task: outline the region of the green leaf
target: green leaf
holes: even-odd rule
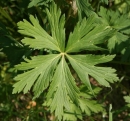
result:
[[[82,18],[82,13],[85,13],[86,16],[90,16],[94,14],[95,14],[91,5],[88,1],[89,0],[76,0],[76,2],[78,9],[79,18]]]
[[[69,111],[70,105],[70,101],[73,100],[71,101],[78,104],[78,95],[79,91],[74,81],[74,80],[73,76],[72,76],[68,66],[64,58],[64,56],[63,56],[55,72],[54,76],[52,80],[53,80],[51,84],[47,95],[47,100],[49,101],[51,97],[52,99],[52,101],[50,105],[50,108],[52,112],[55,110],[55,115],[58,116],[58,119],[61,120],[63,113],[63,108],[68,109]]]
[[[80,99],[79,102],[80,100],[80,104],[79,104],[82,111],[83,112],[84,112],[88,115],[92,114],[91,113],[91,111],[97,113],[103,111],[103,110],[102,106],[95,101],[93,100]]]
[[[122,49],[124,49],[124,46],[118,46],[124,42],[126,42],[128,40],[129,36],[127,36],[119,32],[116,32],[116,34],[108,40],[108,44],[107,45],[110,51],[111,52],[112,52],[116,49],[117,52],[121,52]]]
[[[27,21],[28,20],[23,20],[23,22],[21,21],[22,22],[18,22],[18,28],[21,29],[17,31],[20,32],[20,33],[25,35],[29,37],[25,37],[22,41],[22,43],[26,44],[24,45],[30,45],[28,46],[36,49],[48,48],[48,49],[60,51],[60,49],[59,49],[57,41],[48,34],[40,25],[37,19],[35,19],[31,14],[30,16],[30,20],[32,23],[32,24]]]
[[[130,52],[129,54],[130,50],[130,46],[126,47],[125,46],[121,53],[122,54],[122,58],[121,61],[130,61]],[[128,45],[129,45],[129,43],[125,43]],[[129,40],[128,39],[128,41],[129,41]]]
[[[61,13],[60,9],[55,5],[57,4],[54,4],[50,6],[50,13],[48,9],[46,10],[48,18],[50,25],[52,36],[56,41],[57,39],[57,41],[59,45],[60,50],[63,52],[65,47],[65,27],[64,29],[65,21],[65,17],[63,14],[61,17]]]
[[[100,0],[101,2],[107,4],[108,6],[108,0]]]
[[[83,50],[102,50],[102,48],[97,46],[97,44],[99,44],[104,43],[107,39],[108,41],[108,38],[112,36],[113,31],[110,30],[108,26],[108,29],[106,26],[98,24],[95,24],[96,19],[95,16],[90,16],[87,20],[85,19],[78,23],[75,28],[73,32],[73,33],[70,34],[66,49],[67,54],[68,53],[73,52],[79,52]]]
[[[90,65],[94,65],[107,62],[112,61],[115,56],[116,55],[105,55],[107,56],[103,55],[96,55],[88,54],[86,55],[77,55],[76,54],[75,59],[80,61],[81,62],[86,63]]]
[[[88,90],[86,86],[84,85],[80,87],[80,95],[81,99],[80,97],[79,102],[80,102],[79,105],[81,109],[83,113],[84,111],[87,115],[91,115],[91,112],[93,112],[97,113],[103,111],[103,109],[102,105],[97,102],[98,101],[93,100],[94,96],[92,92]],[[101,90],[102,89],[98,87],[94,87],[96,88],[93,88],[93,91],[96,96]]]
[[[93,87],[93,93],[91,90],[90,91],[86,85],[82,85],[81,87],[80,85],[80,97],[83,97],[88,100],[88,99],[92,99],[91,100],[95,97],[96,94],[97,95],[102,89],[98,87]],[[93,95],[93,94],[94,94],[95,95]]]
[[[125,101],[126,103],[130,103],[130,96],[124,96]]]
[[[83,83],[86,84],[87,87],[91,90],[92,90],[88,76],[89,75],[93,77],[102,85],[107,86],[105,87],[110,87],[109,82],[114,83],[114,81],[117,81],[118,79],[116,75],[115,73],[114,75],[115,69],[113,69],[109,67],[97,67],[93,65],[95,65],[95,61],[94,63],[87,63],[87,57],[86,59],[84,55],[67,55],[67,57],[69,60],[72,66],[76,72]],[[115,56],[111,57],[113,56],[109,57],[108,55],[108,61],[109,61]],[[101,58],[101,64],[103,61]],[[98,63],[100,63],[99,58],[98,62],[99,61]],[[104,60],[105,62],[107,61],[105,60]],[[102,56],[100,57],[102,58]]]
[[[57,63],[60,57],[60,55],[54,54],[53,55],[49,54],[51,55],[42,56],[32,57],[31,60],[27,59],[25,61],[27,62],[23,62],[20,64],[15,66],[16,69],[21,70],[27,70],[27,71],[21,74],[20,74],[13,79],[17,80],[21,80],[13,85],[14,89],[13,88],[13,93],[17,93],[18,91],[18,93],[22,91],[25,93],[26,93],[30,90],[34,83],[33,92],[34,90],[34,98],[38,97],[44,89],[45,90],[48,86],[50,81],[51,81],[54,70]]]
[[[128,5],[130,5],[130,1],[129,0],[125,0]]]
[[[17,41],[12,37],[4,24],[0,22],[0,49],[6,47],[14,46],[15,45],[20,46],[20,43]]]
[[[111,27],[127,34],[129,34],[130,33],[129,29],[130,31],[130,22],[129,24],[130,20],[128,17],[128,14],[124,14],[122,15],[118,12],[120,11],[116,11],[108,10],[102,7],[100,7],[100,11],[99,14],[102,18],[102,22],[107,25],[111,26]]]
[[[26,37],[22,41],[26,46],[27,44],[30,48],[41,49],[46,48],[52,50],[52,54],[46,55],[39,55],[35,57],[31,57],[31,59],[25,59],[25,61],[20,64],[15,66],[15,68],[21,71],[25,71],[23,73],[19,74],[15,77],[15,80],[19,80],[15,85],[14,83],[14,88],[13,93],[18,93],[22,91],[26,93],[32,88],[34,94],[34,98],[37,98],[46,88],[47,92],[45,99],[46,100],[44,105],[48,107],[54,113],[58,120],[68,120],[73,118],[65,112],[69,112],[76,115],[72,117],[75,119],[78,118],[82,120],[81,112],[85,112],[89,115],[91,111],[98,112],[102,110],[96,101],[92,101],[92,93],[97,94],[99,90],[92,89],[89,78],[91,76],[102,85],[107,87],[111,87],[109,83],[113,83],[118,80],[115,73],[115,69],[107,67],[98,67],[97,64],[104,63],[110,61],[114,58],[114,55],[110,56],[100,55],[81,55],[77,53],[83,50],[103,50],[98,44],[104,43],[113,35],[114,29],[112,32],[110,27],[104,24],[100,25],[97,21],[95,16],[91,16],[86,19],[84,19],[77,24],[73,31],[70,35],[68,40],[66,40],[65,35],[65,31],[64,27],[65,23],[65,19],[64,15],[61,15],[61,11],[53,1],[50,9],[46,9],[47,14],[51,32],[48,34],[40,25],[37,19],[35,19],[31,14],[30,19],[31,23],[25,20],[18,23],[19,31],[22,35],[23,33]],[[77,74],[81,81],[82,81],[81,85],[76,85],[75,79],[73,74],[70,69],[71,66]],[[59,54],[54,54],[57,50]],[[81,86],[84,86],[85,88],[80,89]],[[73,51],[74,55],[70,55]],[[82,3],[86,2],[84,0]]]
[[[80,120],[84,120],[82,118],[82,114],[80,108],[74,104],[72,102],[70,105],[70,109],[69,110],[65,110],[63,117],[63,121],[76,121],[78,117]]]
[[[112,52],[114,51],[112,50],[117,50],[115,51],[119,52],[123,49],[120,49],[121,44],[129,38],[130,30],[130,17],[129,19],[128,14],[124,14],[122,15],[118,12],[120,11],[116,11],[108,10],[102,7],[100,7],[100,11],[99,14],[101,17],[101,19],[102,23],[106,25],[106,26],[110,26],[113,30],[116,30],[115,34],[113,34],[113,35],[110,39],[109,37],[108,43],[108,47],[111,53]]]
[[[29,3],[28,8],[30,8],[34,6],[38,6],[43,5],[48,6],[48,3],[52,1],[53,0],[33,0]]]

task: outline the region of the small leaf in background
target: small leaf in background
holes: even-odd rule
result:
[[[108,0],[100,0],[101,2],[107,4],[108,6]]]
[[[43,5],[48,6],[48,3],[52,1],[53,0],[33,0],[29,3],[28,8],[30,8],[34,6],[39,6]]]
[[[94,16],[90,16],[87,20],[85,19],[78,23],[74,29],[73,33],[70,33],[69,39],[67,44],[66,51],[67,53],[74,52],[79,52],[85,50],[104,50],[103,48],[99,47],[98,48],[98,44],[105,43],[106,40],[110,38],[113,34],[114,31],[110,31],[112,30],[108,28],[106,28],[106,26],[98,24],[96,24],[96,19],[95,21],[96,17]]]
[[[100,17],[101,15],[102,20],[101,18],[102,24],[103,22],[106,26],[110,26],[112,29],[116,30],[116,31],[115,35],[114,33],[112,37],[108,39],[108,48],[110,51],[111,52],[121,52],[124,47],[123,44],[125,41],[126,43],[129,37],[130,31],[130,19],[128,18],[128,14],[126,14],[120,15],[122,14],[118,11],[108,10],[102,7],[100,7],[100,12],[98,13]],[[127,46],[127,42],[126,45],[124,46]]]
[[[126,105],[129,109],[130,107],[130,96],[124,96],[124,99],[127,104]]]
[[[76,4],[78,8],[78,12],[79,18],[83,18],[83,12],[86,16],[90,16],[94,14],[95,14],[95,13],[91,5],[88,1],[89,0],[76,0]]]
[[[125,101],[126,103],[130,103],[130,96],[124,96]]]

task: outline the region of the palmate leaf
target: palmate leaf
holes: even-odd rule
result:
[[[100,10],[99,15],[100,15],[102,19],[101,18],[102,23],[106,25],[106,26],[110,26],[112,29],[116,30],[115,34],[113,34],[113,35],[108,41],[108,47],[111,53],[113,50],[117,50],[115,51],[119,52],[123,49],[119,48],[117,47],[119,46],[115,46],[120,44],[121,44],[121,43],[126,41],[129,37],[128,35],[130,34],[130,19],[128,18],[128,14],[121,15],[119,12],[120,11],[115,11],[104,9],[106,8],[101,7]]]
[[[81,114],[83,112],[90,114],[90,111],[99,112],[98,105],[95,101],[90,100],[91,95],[86,95],[80,90],[80,86],[76,86],[75,78],[73,76],[69,67],[71,63],[71,65],[83,83],[89,91],[94,92],[92,88],[89,80],[89,76],[91,76],[97,80],[100,84],[105,86],[110,87],[109,81],[112,83],[118,80],[115,73],[114,69],[106,67],[99,67],[95,65],[113,60],[114,56],[96,55],[81,55],[77,53],[83,50],[98,50],[103,49],[97,45],[103,43],[112,35],[113,32],[108,26],[100,25],[96,22],[95,16],[91,16],[87,19],[88,20],[84,19],[77,24],[73,31],[70,35],[68,41],[66,41],[65,34],[64,23],[65,25],[65,16],[60,14],[62,13],[54,3],[50,6],[50,10],[46,9],[47,16],[51,31],[50,35],[41,27],[37,19],[35,19],[31,14],[30,19],[31,23],[25,20],[18,23],[19,32],[27,36],[21,41],[26,45],[27,45],[31,48],[38,49],[42,49],[46,48],[51,50],[55,50],[57,54],[53,54],[45,55],[39,55],[35,57],[31,57],[31,59],[25,59],[25,62],[20,63],[14,67],[18,70],[25,71],[22,73],[17,75],[14,79],[19,81],[14,84],[14,88],[13,93],[18,93],[22,91],[26,93],[32,88],[34,95],[34,99],[38,97],[47,88],[46,102],[44,105],[48,106],[51,112],[55,112],[55,114],[58,118],[58,120],[70,120],[65,115],[64,119],[65,111],[72,113],[77,113]],[[82,115],[78,116],[78,118],[82,119]],[[75,108],[78,111],[74,112]],[[73,52],[76,55],[72,55]],[[97,108],[94,108],[95,105]],[[88,96],[89,98],[85,97]]]

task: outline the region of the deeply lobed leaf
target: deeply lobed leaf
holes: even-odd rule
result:
[[[89,76],[91,76],[102,85],[107,87],[111,87],[109,83],[113,83],[118,80],[114,69],[106,67],[99,67],[95,65],[103,63],[110,61],[114,58],[114,55],[109,56],[101,55],[81,55],[77,53],[83,50],[99,50],[103,49],[97,45],[105,42],[111,37],[113,32],[109,26],[100,25],[97,21],[95,16],[90,16],[87,20],[83,19],[82,21],[78,22],[74,30],[70,35],[68,40],[65,44],[65,28],[64,30],[65,18],[63,14],[62,16],[60,10],[54,3],[50,6],[50,10],[46,9],[51,31],[50,35],[41,27],[37,19],[35,19],[31,14],[30,19],[31,23],[25,20],[18,23],[19,32],[27,36],[22,41],[25,45],[29,45],[30,48],[40,49],[45,48],[52,50],[58,51],[59,54],[54,54],[31,57],[31,60],[27,59],[20,64],[15,66],[15,68],[24,72],[15,77],[15,79],[20,81],[14,84],[14,88],[13,93],[22,92],[27,93],[32,87],[34,94],[34,98],[37,98],[49,86],[46,98],[47,101],[46,106],[50,107],[51,112],[55,112],[55,114],[58,118],[58,120],[71,120],[70,115],[68,116],[65,112],[69,112],[74,114],[80,114],[77,117],[82,120],[81,112],[84,112],[90,115],[90,111],[97,112],[102,111],[101,105],[98,105],[97,102],[90,100],[92,96],[86,94],[79,90],[80,86],[76,86],[75,80],[69,68],[68,63],[70,63],[73,68],[82,82],[81,84],[88,88],[91,92],[95,94],[95,92],[92,88],[90,83]],[[81,2],[83,6],[83,4],[85,0]],[[71,55],[71,53],[75,53],[75,55]]]
[[[119,12],[120,11],[116,11],[108,10],[102,7],[100,7],[100,11],[99,14],[101,17],[101,19],[102,23],[106,25],[106,26],[110,26],[113,30],[116,30],[115,35],[114,33],[112,37],[108,39],[108,47],[111,53],[112,52],[114,51],[112,50],[117,50],[115,51],[119,52],[121,51],[123,47],[121,49],[120,47],[123,42],[126,42],[128,40],[130,32],[130,20],[128,16],[130,15],[126,14],[121,15]],[[120,46],[116,46],[119,45],[120,45]]]

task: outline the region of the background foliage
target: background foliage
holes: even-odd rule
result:
[[[111,121],[129,121],[130,117],[129,113],[130,111],[129,107],[130,99],[129,95],[130,91],[129,73],[130,61],[130,45],[129,41],[130,37],[130,4],[129,0],[69,0],[31,0],[33,1],[25,0],[1,0],[0,3],[0,77],[0,120],[7,121],[21,121],[25,120],[30,121],[36,120],[37,121],[45,121],[68,120],[97,121],[95,120],[104,121],[108,120]]]

